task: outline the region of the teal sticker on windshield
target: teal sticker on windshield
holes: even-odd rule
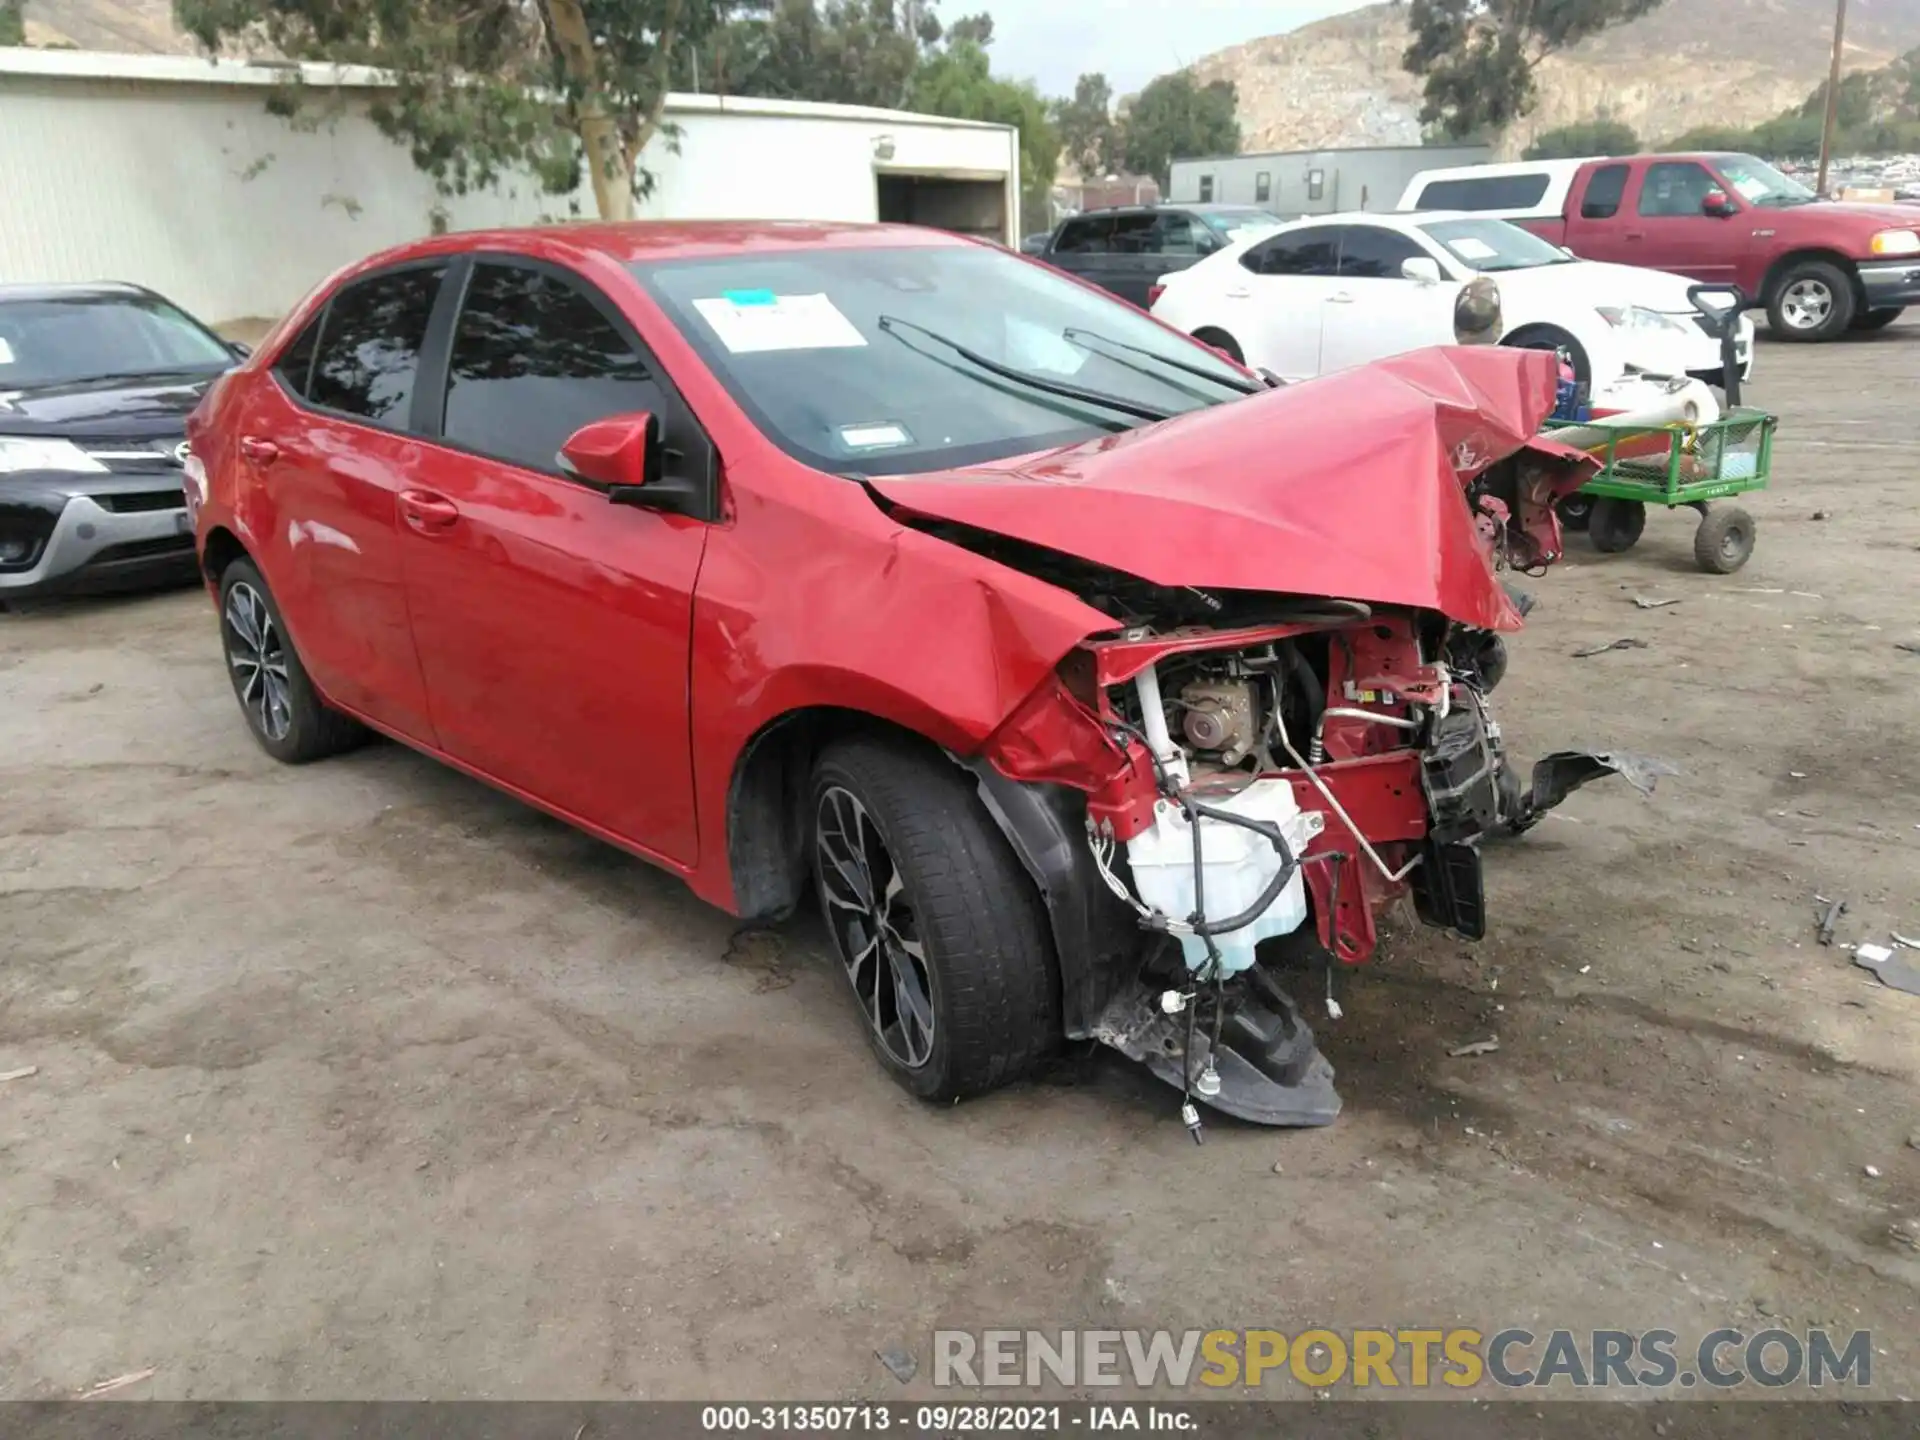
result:
[[[723,292],[723,298],[736,307],[752,306],[769,306],[777,304],[777,297],[773,291],[765,289],[751,289],[747,290],[728,290]]]

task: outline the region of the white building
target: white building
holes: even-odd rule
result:
[[[268,91],[290,68],[179,57],[0,48],[0,282],[119,279],[149,285],[212,323],[278,316],[338,266],[435,228],[436,210],[451,230],[592,216],[591,198],[545,195],[529,180],[443,200],[401,147],[383,137],[366,117],[367,100],[382,84],[376,72],[305,65],[302,78],[340,99],[334,119],[313,126],[291,124],[264,109]],[[647,218],[762,218],[921,222],[1017,244],[1019,230],[1018,133],[1007,126],[859,107],[674,94],[666,107],[679,139],[655,138],[642,159],[657,185],[639,211]]]

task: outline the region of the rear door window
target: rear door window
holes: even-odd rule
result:
[[[1054,246],[1055,253],[1092,254],[1106,253],[1109,248],[1109,240],[1112,230],[1112,218],[1103,216],[1074,218],[1064,222]]]
[[[1610,219],[1617,215],[1621,205],[1631,167],[1625,164],[1605,165],[1595,170],[1590,178],[1581,207],[1581,218],[1591,220]]]
[[[301,398],[307,398],[312,368],[325,315],[324,308],[311,320],[281,355],[272,368],[272,373],[289,392]]]
[[[1158,216],[1152,213],[1121,214],[1113,218],[1110,245],[1112,253],[1126,255],[1150,254],[1157,252]]]
[[[405,428],[409,423],[422,346],[446,266],[443,262],[374,275],[351,283],[332,298],[323,321],[306,396],[314,405],[389,428]]]
[[[584,287],[547,270],[483,261],[475,264],[452,337],[442,433],[449,443],[533,469],[556,472],[558,451],[572,433],[588,423],[614,415],[650,410],[668,426],[666,393],[636,344],[609,317],[606,302],[591,298]]]
[[[1338,227],[1316,227],[1310,229],[1278,235],[1253,247],[1242,255],[1240,263],[1252,273],[1269,276],[1333,276],[1337,274],[1340,231]]]
[[[1524,210],[1537,206],[1547,193],[1550,178],[1546,172],[1525,173],[1452,178],[1430,182],[1421,192],[1416,208],[1471,211]]]
[[[1413,240],[1396,232],[1376,226],[1356,225],[1343,228],[1338,273],[1342,278],[1404,279],[1402,266],[1406,260],[1426,256],[1427,252]]]

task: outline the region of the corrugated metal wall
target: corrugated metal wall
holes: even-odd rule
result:
[[[442,202],[430,180],[365,118],[366,89],[348,90],[336,121],[303,130],[267,112],[261,78],[221,81],[203,61],[0,50],[0,281],[120,279],[148,285],[214,324],[250,317],[277,317],[335,268],[429,231],[436,204],[444,204],[454,230],[568,218],[568,201],[524,183]],[[876,219],[875,168],[883,151],[886,169],[1007,177],[1009,239],[1018,209],[1017,136],[1012,130],[818,106],[807,115],[754,113],[750,103],[720,114],[710,97],[676,97],[679,154],[657,142],[644,162],[660,179],[642,213],[655,216]],[[168,78],[115,78],[129,70]]]
[[[339,265],[427,231],[437,198],[431,182],[363,118],[354,102],[337,125],[302,132],[264,111],[264,90],[256,86],[194,85],[0,74],[0,280],[126,279],[151,286],[214,323],[246,316],[276,316]],[[456,227],[531,222],[566,202],[506,191],[447,202]]]

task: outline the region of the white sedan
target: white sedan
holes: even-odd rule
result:
[[[1636,267],[1586,262],[1506,221],[1460,212],[1426,212],[1410,215],[1357,213],[1310,218],[1234,244],[1187,270],[1164,276],[1151,308],[1154,316],[1246,362],[1292,382],[1429,345],[1454,343],[1454,307],[1463,283],[1479,275],[1492,276],[1501,294],[1501,344],[1565,350],[1597,407],[1622,408],[1644,376],[1722,378],[1719,346],[1688,299],[1686,277]],[[1742,316],[1736,346],[1743,373],[1751,367],[1753,326]]]

